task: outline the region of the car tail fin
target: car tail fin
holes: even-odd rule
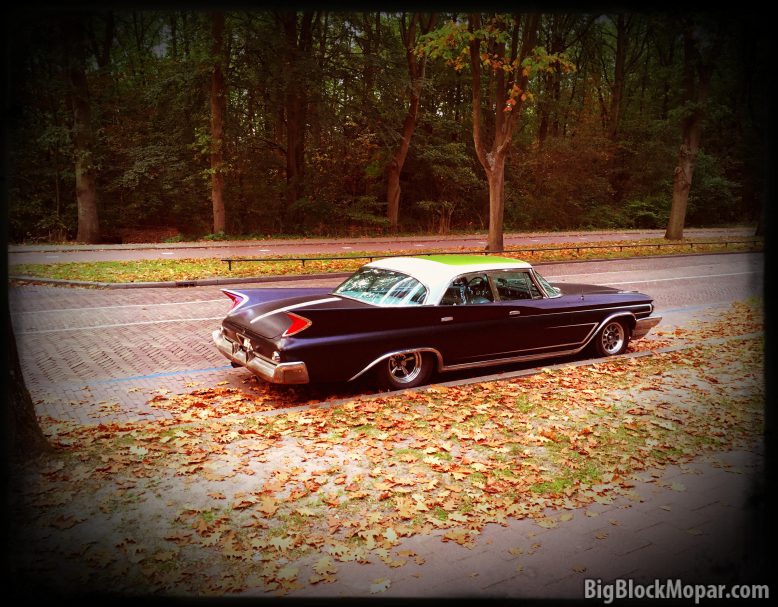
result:
[[[236,291],[226,289],[222,289],[222,292],[232,301],[232,305],[229,311],[230,313],[245,303],[249,298],[246,294]]]
[[[284,314],[291,322],[290,326],[282,333],[282,337],[287,337],[295,335],[303,331],[312,325],[312,321],[296,314],[289,312],[284,312]]]

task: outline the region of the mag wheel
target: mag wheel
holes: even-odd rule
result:
[[[607,322],[595,338],[595,349],[600,356],[611,356],[620,354],[625,351],[629,341],[629,331],[626,326],[622,321],[615,320]]]
[[[412,351],[392,355],[378,365],[379,382],[382,387],[395,390],[414,387],[425,384],[432,373],[432,360],[430,356],[417,351]]]

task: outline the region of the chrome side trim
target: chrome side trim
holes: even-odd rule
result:
[[[429,352],[436,355],[438,371],[443,369],[443,362],[442,357],[439,351],[433,348],[424,347],[422,348],[414,348],[387,353],[374,360],[359,372],[347,381],[352,381],[359,377],[381,362],[393,356],[401,354],[406,354],[414,352]]]
[[[595,322],[591,323],[584,323],[565,325],[556,325],[551,327],[547,327],[550,329],[567,328],[571,327],[588,326],[595,326],[598,324]]]
[[[466,369],[480,367],[493,366],[518,362],[537,360],[545,358],[551,358],[577,354],[587,347],[596,333],[607,323],[616,318],[624,316],[629,317],[635,320],[634,314],[626,311],[622,311],[609,316],[599,323],[595,325],[583,341],[576,344],[558,344],[561,346],[576,346],[570,349],[558,351],[519,355],[515,356],[476,362],[445,366],[439,369],[441,372]]]
[[[626,312],[626,310],[631,310],[637,308],[647,308],[651,311],[652,304],[635,304],[628,306],[613,306],[602,308],[597,308],[563,311],[551,312],[533,315],[536,316],[545,316],[557,314],[562,314],[583,313],[597,311],[617,310],[617,309],[625,311],[626,314],[632,314],[634,317],[634,312]]]
[[[233,351],[232,342],[223,335],[220,329],[212,331],[212,338],[217,348],[226,358],[235,363],[246,368],[256,375],[268,382],[279,384],[302,384],[309,383],[307,368],[304,362],[273,363],[263,358],[255,357],[248,359],[242,350]]]
[[[517,362],[537,360],[575,354],[584,348],[579,348],[561,351],[539,353],[528,355],[523,355],[498,359],[453,365],[445,366],[439,370],[443,372],[467,369],[481,367],[493,366]]]

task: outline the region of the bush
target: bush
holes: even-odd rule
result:
[[[222,232],[212,233],[206,235],[202,237],[203,240],[212,241],[224,241],[229,240],[229,236]]]
[[[630,220],[626,225],[639,229],[660,229],[666,227],[668,221],[671,202],[669,195],[654,195],[642,199],[629,201],[625,206],[624,213]]]

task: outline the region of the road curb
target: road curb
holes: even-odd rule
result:
[[[352,272],[328,273],[291,275],[200,279],[175,281],[117,283],[83,281],[25,276],[9,276],[9,280],[65,286],[112,289],[148,288],[169,288],[225,285],[249,283],[288,282],[307,280],[318,280],[330,278],[347,278]],[[591,262],[626,261],[637,259],[648,259],[693,257],[705,255],[724,255],[756,253],[765,253],[761,251],[730,251],[685,253],[662,255],[652,255],[611,258],[599,258],[540,262],[532,265],[537,268],[565,264],[587,263]]]

